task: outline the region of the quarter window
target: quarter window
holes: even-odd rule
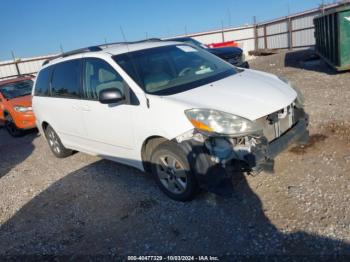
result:
[[[81,87],[80,83],[81,61],[79,60],[72,60],[64,62],[55,65],[54,69],[53,74],[51,85],[51,90],[52,96],[56,97],[69,98],[80,98],[80,87]]]
[[[50,67],[48,67],[40,71],[37,77],[34,94],[36,96],[49,96],[49,90],[50,72],[51,72]]]
[[[91,100],[98,100],[99,94],[102,90],[111,88],[115,88],[119,89],[124,96],[125,92],[124,82],[121,76],[106,62],[100,59],[92,58],[85,59],[84,74],[84,98]]]

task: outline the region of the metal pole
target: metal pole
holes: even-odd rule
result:
[[[221,19],[221,23],[222,35],[222,42],[225,42],[224,31],[223,19],[222,21]]]
[[[289,50],[292,50],[293,48],[293,40],[292,25],[292,20],[289,16],[288,19],[288,46]]]
[[[267,42],[267,36],[266,23],[263,28],[264,28],[264,49],[268,49]]]
[[[254,46],[255,50],[258,50],[258,32],[257,25],[256,16],[253,17],[254,34]]]
[[[17,74],[17,76],[20,76],[21,74],[19,69],[17,59],[16,61],[15,55],[13,51],[11,51],[12,57],[14,61],[14,64],[16,68]]]

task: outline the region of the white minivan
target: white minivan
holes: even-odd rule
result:
[[[156,40],[148,40],[129,43],[117,43],[106,46],[96,46],[65,53],[53,60],[45,62],[37,77],[33,91],[33,109],[36,116],[38,128],[47,140],[54,155],[61,158],[71,155],[73,151],[79,151],[133,166],[141,170],[152,173],[162,191],[173,199],[183,201],[192,199],[200,187],[219,194],[224,194],[230,186],[232,176],[237,172],[253,173],[273,168],[273,160],[275,156],[290,145],[296,143],[306,143],[308,139],[308,118],[303,109],[302,94],[286,81],[270,74],[252,70],[237,68],[209,53],[192,45],[176,42]]]

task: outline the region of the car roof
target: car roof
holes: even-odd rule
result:
[[[194,40],[193,38],[189,37],[179,37],[177,38],[172,38],[171,41],[181,41]]]
[[[91,56],[98,54],[104,54],[110,56],[132,52],[147,49],[165,46],[180,44],[185,44],[181,42],[162,40],[153,40],[151,41],[144,41],[134,42],[126,43],[128,42],[114,43],[97,46],[103,50],[97,51],[83,51],[80,53],[78,52],[70,55],[58,57],[52,60],[47,64],[44,65],[43,68],[55,64],[65,61],[81,58],[81,55],[84,53],[86,57]]]
[[[0,87],[7,84],[19,82],[27,80],[33,80],[34,77],[32,76],[19,76],[21,77],[17,77],[9,79],[4,80],[0,80]]]
[[[112,55],[116,55],[130,52],[159,47],[179,44],[178,42],[172,41],[158,41],[156,42],[142,42],[129,44],[125,43],[121,44],[117,44],[109,46],[103,50],[103,51],[108,53]]]

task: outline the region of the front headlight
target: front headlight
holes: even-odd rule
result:
[[[304,105],[305,99],[300,89],[297,87],[293,85],[292,84],[290,81],[282,77],[278,77],[280,80],[287,84],[295,91],[296,91],[297,95],[297,97],[296,101],[299,105],[301,107],[305,106]]]
[[[32,111],[32,107],[17,106],[14,106],[14,110],[18,112],[27,112]]]
[[[249,134],[253,134],[260,133],[262,129],[258,124],[247,119],[231,114],[223,112],[217,110],[205,109],[191,109],[184,111],[187,117],[195,128],[205,132],[214,133],[225,135],[240,136]]]

